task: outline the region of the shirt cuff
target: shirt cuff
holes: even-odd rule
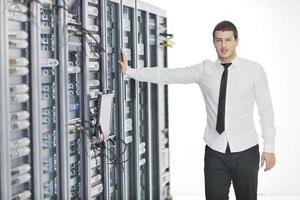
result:
[[[270,153],[275,153],[275,147],[274,146],[276,145],[272,144],[264,144],[264,147],[263,152]]]
[[[129,76],[127,77],[132,77],[134,73],[134,69],[133,69],[129,67],[128,66],[124,75]]]

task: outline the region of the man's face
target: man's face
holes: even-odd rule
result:
[[[218,56],[221,62],[225,63],[226,62],[230,62],[235,58],[236,54],[236,47],[238,44],[238,37],[236,40],[234,37],[233,31],[216,31],[215,34],[214,45],[216,49]]]

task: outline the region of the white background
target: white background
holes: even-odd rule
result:
[[[169,67],[182,67],[196,63],[206,59],[216,60],[216,55],[212,41],[212,30],[217,23],[223,20],[231,20],[238,28],[240,41],[237,51],[239,56],[253,60],[262,64],[266,71],[274,107],[275,119],[275,125],[277,129],[276,152],[277,165],[269,172],[259,171],[259,184],[258,193],[264,195],[300,195],[300,131],[299,127],[300,118],[297,114],[300,110],[300,13],[300,1],[296,0],[207,0],[186,0],[182,1],[168,0],[144,0],[147,2],[166,9],[168,13],[168,22],[169,32],[174,34],[175,47],[169,50]],[[204,157],[204,147],[203,136],[206,119],[205,107],[201,91],[197,85],[169,85],[169,94],[171,158],[171,189],[173,195],[204,195],[203,161]],[[257,110],[255,110],[255,120],[257,129],[260,135],[261,131]]]

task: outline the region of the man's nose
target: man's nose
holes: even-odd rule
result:
[[[226,46],[226,41],[222,41],[222,45],[221,43],[223,49],[224,46],[225,48]]]

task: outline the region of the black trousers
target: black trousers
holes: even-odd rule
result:
[[[241,152],[231,153],[229,148],[227,145],[226,153],[217,152],[206,145],[205,150],[205,164],[204,168],[205,178],[205,188],[206,200],[227,200],[229,199],[228,195],[231,182],[233,183],[233,185],[236,197],[236,200],[257,200],[257,183],[260,157],[258,144],[246,150]]]

